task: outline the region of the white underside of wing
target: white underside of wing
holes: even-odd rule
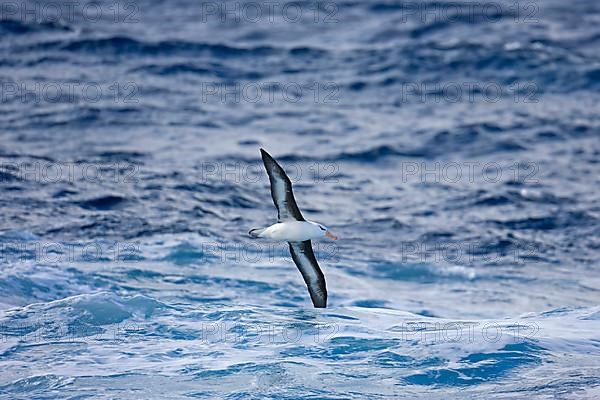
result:
[[[306,221],[284,221],[286,222],[277,223],[265,229],[265,231],[261,233],[260,237],[281,241],[296,242],[300,242],[317,238],[323,235],[318,227]]]

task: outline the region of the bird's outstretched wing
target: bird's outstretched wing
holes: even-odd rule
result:
[[[318,264],[313,251],[310,240],[300,242],[288,242],[291,254],[294,261],[300,271],[307,286],[312,301],[315,308],[325,308],[327,304],[327,292],[325,278]]]
[[[270,180],[271,193],[274,203],[278,210],[278,221],[292,220],[305,221],[297,205],[293,194],[291,181],[283,169],[262,147],[260,150],[264,164]]]

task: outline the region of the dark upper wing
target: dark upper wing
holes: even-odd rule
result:
[[[270,180],[271,192],[274,203],[278,210],[278,221],[292,220],[305,221],[297,205],[293,195],[292,186],[291,182],[285,172],[277,162],[264,150],[260,149],[263,161]]]
[[[300,242],[289,242],[290,252],[295,263],[300,271],[309,291],[311,299],[315,308],[325,308],[327,303],[327,294],[325,278],[318,264],[313,251],[310,240]]]

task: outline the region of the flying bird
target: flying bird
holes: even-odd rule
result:
[[[262,159],[269,177],[272,199],[278,211],[278,222],[266,228],[250,229],[249,235],[256,238],[264,238],[288,242],[291,255],[294,262],[298,268],[307,286],[314,308],[325,308],[327,304],[327,292],[325,279],[316,259],[312,247],[311,240],[326,237],[335,240],[339,239],[330,232],[328,228],[321,224],[306,220],[303,216],[298,207],[293,194],[291,181],[283,169],[265,150],[260,148]]]

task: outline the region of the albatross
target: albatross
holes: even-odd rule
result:
[[[297,206],[292,189],[292,183],[281,166],[262,148],[260,150],[263,162],[269,177],[272,199],[278,211],[278,222],[268,227],[251,229],[248,234],[252,237],[269,239],[288,242],[291,255],[307,286],[314,308],[325,308],[327,304],[327,290],[324,276],[315,257],[312,247],[311,240],[327,237],[333,240],[339,239],[330,232],[328,228],[321,224],[305,219]]]

